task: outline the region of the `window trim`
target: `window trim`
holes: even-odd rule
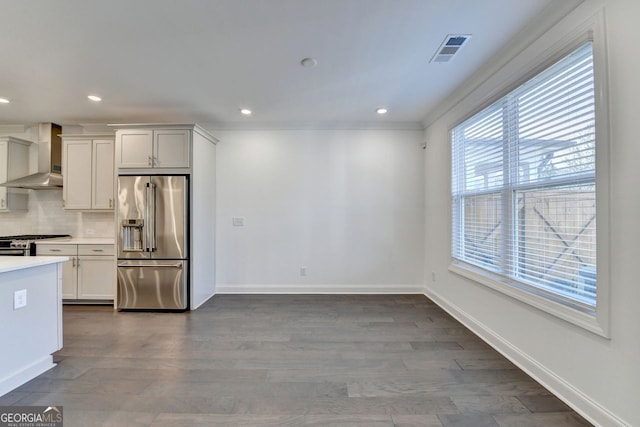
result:
[[[610,167],[610,136],[608,98],[608,66],[605,36],[604,12],[600,11],[589,20],[571,32],[561,40],[548,48],[543,56],[529,62],[529,72],[521,73],[520,77],[501,88],[482,104],[466,110],[466,114],[450,126],[448,134],[450,138],[452,129],[496,102],[576,49],[586,42],[591,41],[593,49],[596,121],[596,215],[598,219],[596,243],[597,259],[597,284],[595,310],[591,312],[555,301],[524,287],[514,280],[453,258],[453,230],[454,212],[450,210],[449,219],[450,253],[451,261],[449,271],[479,284],[487,287],[605,338],[610,338],[610,203],[611,191],[609,175]],[[453,168],[450,160],[450,183],[452,182]],[[520,55],[527,54],[525,49]]]

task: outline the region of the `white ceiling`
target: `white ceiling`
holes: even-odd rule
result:
[[[65,125],[133,122],[266,123],[336,123],[405,122],[419,124],[435,106],[542,13],[561,6],[564,0],[102,0],[0,0],[0,53],[0,97],[10,98],[11,104],[0,104],[0,124],[19,124],[51,121]],[[450,63],[428,63],[447,34],[473,34],[471,39]],[[298,62],[305,57],[317,58],[318,66],[304,69]],[[103,97],[102,103],[92,103],[85,97],[93,92]],[[390,109],[386,116],[378,117],[374,110],[381,105]],[[239,115],[241,106],[254,110],[251,118]]]

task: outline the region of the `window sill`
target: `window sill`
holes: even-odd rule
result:
[[[499,292],[561,319],[602,337],[610,339],[607,326],[599,317],[597,308],[595,316],[567,306],[544,297],[519,288],[511,284],[504,278],[484,270],[456,260],[455,259],[449,267],[449,271]]]

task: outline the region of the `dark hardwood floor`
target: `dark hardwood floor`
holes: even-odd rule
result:
[[[107,307],[64,307],[64,348],[54,356],[59,365],[0,399],[0,405],[63,405],[65,427],[86,426],[308,426],[525,426],[586,426],[591,425],[423,296],[397,295],[358,296],[352,295],[218,295],[198,310],[190,313],[118,313]]]

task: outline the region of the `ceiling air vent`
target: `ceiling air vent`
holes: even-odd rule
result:
[[[440,63],[444,62],[448,62],[453,59],[453,58],[466,43],[470,39],[471,35],[447,35],[435,54],[430,61],[432,63],[436,62]]]

